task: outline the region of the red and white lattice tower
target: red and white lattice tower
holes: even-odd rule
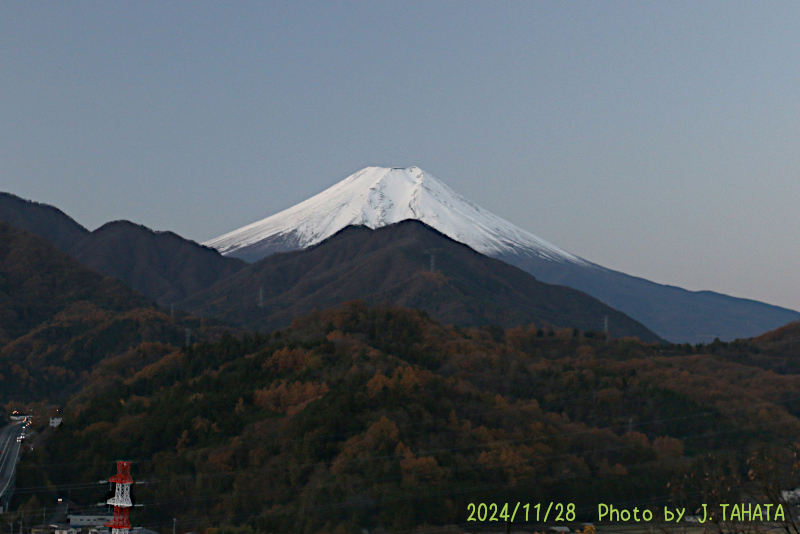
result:
[[[133,480],[130,474],[131,461],[117,461],[117,474],[111,477],[108,481],[116,483],[115,496],[106,502],[114,507],[114,514],[112,520],[104,525],[112,528],[112,534],[128,534],[130,528],[129,513],[129,509],[132,505],[130,491]]]

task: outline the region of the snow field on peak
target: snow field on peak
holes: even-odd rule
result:
[[[297,248],[306,248],[322,241],[349,225],[362,225],[373,229],[411,219],[419,220],[451,238],[489,256],[496,256],[504,253],[529,254],[560,262],[587,264],[581,259],[489,212],[467,200],[436,178],[417,167],[401,168],[366,167],[322,192],[281,212],[204,243],[226,255],[235,253],[238,249],[256,244],[261,241],[291,235],[296,241]]]

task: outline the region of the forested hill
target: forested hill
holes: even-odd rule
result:
[[[116,279],[103,277],[76,261],[41,238],[0,221],[0,345],[7,343],[65,311],[76,303],[90,301],[102,308],[117,311],[125,311],[140,307],[153,307],[152,303]]]
[[[134,458],[134,477],[150,483],[135,488],[137,500],[148,505],[133,512],[132,522],[159,530],[171,528],[173,516],[186,528],[221,527],[231,532],[243,525],[254,532],[360,532],[361,528],[409,529],[417,525],[465,523],[468,502],[576,502],[576,521],[592,520],[597,502],[696,505],[724,490],[731,499],[761,482],[762,466],[752,459],[767,457],[774,463],[793,453],[792,444],[800,430],[800,374],[778,374],[762,367],[729,362],[726,354],[756,354],[763,349],[749,343],[667,347],[628,339],[609,340],[572,329],[554,330],[533,325],[509,329],[445,327],[421,312],[400,308],[372,307],[356,302],[296,319],[290,328],[265,336],[226,337],[219,342],[175,350],[131,373],[110,369],[67,403],[62,426],[25,471],[41,475],[31,486],[66,485],[108,477],[117,458]],[[72,490],[72,500],[94,504],[103,495]],[[780,470],[780,482],[786,483],[792,469]]]
[[[108,363],[132,350],[135,355],[125,364],[136,368],[184,343],[186,327],[191,328],[196,339],[215,339],[221,334],[221,328],[212,323],[181,315],[176,319],[157,309],[153,303],[118,280],[98,274],[36,235],[0,221],[0,402],[62,401],[84,384],[100,362],[109,359]]]
[[[583,292],[566,287],[542,283],[529,274],[513,266],[483,255],[415,219],[373,230],[362,226],[349,226],[311,249],[269,256],[177,304],[196,315],[222,318],[240,326],[267,331],[288,326],[296,315],[337,305],[345,301],[361,299],[370,304],[390,303],[423,310],[442,322],[464,326],[493,324],[508,327],[534,322],[586,330],[603,330],[605,317],[609,319],[609,329],[614,337],[635,336],[648,342],[661,339],[640,323]]]
[[[156,232],[144,226],[125,221],[115,221],[106,224],[87,235],[70,249],[69,253],[82,263],[103,274],[116,277],[162,306],[166,307],[231,275],[245,266],[244,261],[224,257],[215,250],[183,238],[172,232]]]
[[[53,206],[24,199],[10,193],[0,192],[0,221],[4,221],[16,227],[41,237],[63,251],[67,251],[75,244],[87,235],[89,231],[59,209]]]
[[[159,232],[128,221],[112,221],[90,232],[56,207],[23,199],[12,194],[0,192],[0,221],[6,221],[15,227],[39,236],[88,267],[106,276],[116,277],[138,292],[165,307],[230,275],[246,265],[240,260],[222,257],[217,251],[183,238],[172,232]]]

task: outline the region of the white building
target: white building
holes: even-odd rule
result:
[[[79,527],[84,526],[106,526],[104,524],[113,520],[113,514],[97,514],[93,515],[87,514],[69,514],[68,519],[70,525]]]
[[[795,503],[800,502],[800,487],[793,490],[785,490],[781,491],[781,497],[785,503]]]

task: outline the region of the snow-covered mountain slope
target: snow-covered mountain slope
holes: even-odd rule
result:
[[[226,255],[253,262],[273,253],[309,247],[318,243],[350,225],[362,225],[374,229],[409,219],[419,220],[451,238],[489,256],[498,256],[510,253],[538,258],[559,263],[589,264],[583,260],[483,209],[464,198],[435,177],[417,167],[401,168],[368,167],[350,176],[319,194],[284,211],[204,243]]]

